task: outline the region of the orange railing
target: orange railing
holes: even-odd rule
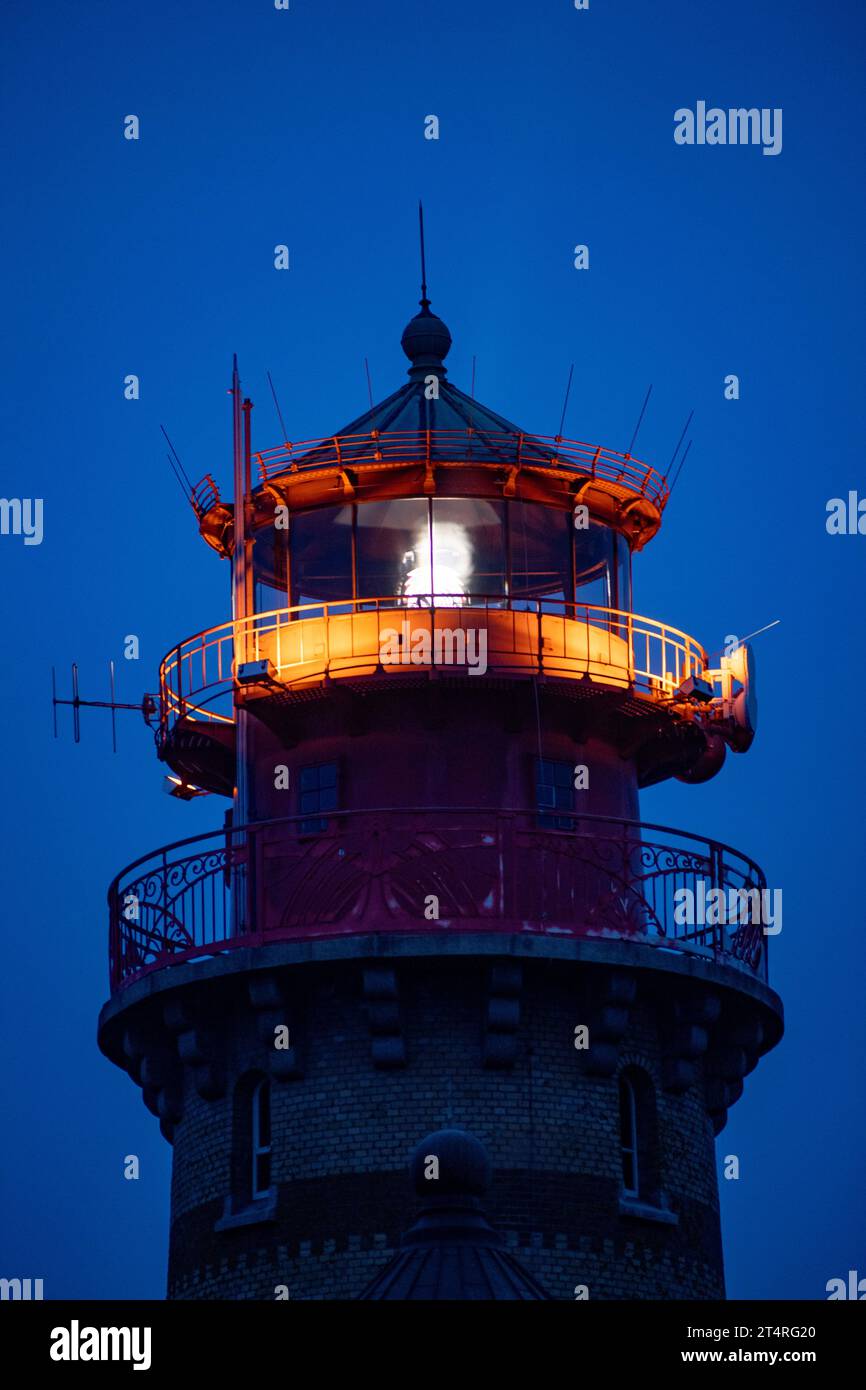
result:
[[[313,684],[323,679],[367,676],[420,665],[459,666],[460,644],[451,639],[445,656],[434,640],[438,633],[472,634],[477,655],[479,634],[484,634],[485,668],[498,675],[545,675],[562,678],[588,677],[603,685],[627,689],[662,702],[669,701],[687,675],[700,675],[708,665],[707,653],[695,639],[673,627],[625,611],[548,599],[512,599],[500,596],[433,596],[431,600],[390,595],[288,607],[221,624],[183,641],[164,658],[160,671],[160,726],[163,742],[179,718],[189,715],[205,720],[232,722],[237,662],[270,662],[269,678],[284,688]],[[413,634],[427,631],[432,652],[428,663],[408,655],[395,663],[382,658],[384,633],[399,633],[408,621]]]
[[[252,454],[264,484],[285,472],[331,467],[344,468],[359,464],[418,462],[429,464],[494,462],[507,467],[538,466],[557,467],[615,484],[647,498],[662,510],[670,494],[664,477],[655,469],[632,456],[563,437],[501,431],[468,429],[460,430],[375,431],[365,434],[332,436],[295,443],[291,442]]]

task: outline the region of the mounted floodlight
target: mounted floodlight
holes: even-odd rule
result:
[[[271,661],[267,659],[239,663],[236,670],[236,680],[239,686],[266,684],[274,684],[276,675],[276,669]]]
[[[691,675],[682,681],[675,693],[674,698],[680,700],[694,700],[705,702],[712,700],[713,696],[713,688],[711,683],[698,676]]]
[[[186,782],[176,776],[169,774],[164,777],[163,784],[163,789],[166,794],[181,800],[188,801],[200,796],[206,796],[210,794],[207,790]]]

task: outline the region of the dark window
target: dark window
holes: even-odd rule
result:
[[[632,1081],[627,1075],[623,1074],[619,1080],[620,1139],[621,1151],[623,1186],[623,1194],[637,1197],[639,1191],[637,1123],[635,1090]]]
[[[653,1205],[659,1203],[659,1170],[657,1121],[655,1091],[650,1077],[641,1068],[629,1066],[621,1073],[619,1079],[619,1113],[623,1195]]]
[[[289,562],[292,605],[307,605],[322,602],[332,603],[351,599],[353,594],[352,523],[354,510],[349,506],[323,508],[291,515],[289,535]],[[314,609],[299,617],[317,616]]]
[[[539,811],[538,824],[544,828],[571,830],[575,827],[573,815],[555,815],[555,811],[574,812],[574,765],[570,763],[536,758],[536,800]]]
[[[259,1071],[245,1074],[238,1082],[235,1092],[233,1112],[232,1175],[232,1207],[236,1212],[267,1195],[271,1185],[271,1159],[272,1147],[270,1082]]]
[[[285,608],[288,604],[288,530],[271,526],[261,527],[255,536],[253,546],[253,564],[255,583],[255,612],[267,612]]]
[[[562,614],[564,601],[573,602],[572,514],[565,511],[555,511],[541,505],[516,501],[510,504],[510,550],[512,607],[535,609],[540,599],[542,610]]]
[[[268,1079],[260,1078],[252,1093],[251,1104],[251,1151],[252,1165],[251,1176],[251,1195],[254,1200],[263,1196],[268,1192],[271,1182],[271,1138],[270,1085]]]
[[[323,813],[336,811],[338,803],[338,768],[336,762],[308,766],[300,770],[298,809],[302,817],[299,827],[300,834],[317,834],[327,829],[328,821]]]
[[[613,606],[621,611],[630,612],[632,607],[631,582],[631,550],[628,542],[622,534],[614,532],[613,536],[616,562],[616,592]]]

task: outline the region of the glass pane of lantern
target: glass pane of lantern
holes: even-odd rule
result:
[[[574,529],[575,564],[575,599],[578,604],[595,605],[607,608],[613,606],[613,532],[607,527],[592,522],[588,529]]]
[[[318,601],[333,602],[352,598],[352,508],[348,506],[322,508],[293,515],[290,526],[290,566],[292,605],[311,604]],[[314,616],[314,611],[298,615],[304,617]]]
[[[262,613],[285,608],[288,604],[288,530],[267,526],[256,531],[253,544],[253,564],[255,584],[255,611]]]
[[[616,593],[615,606],[621,611],[632,612],[631,573],[631,549],[624,535],[614,532],[616,563]]]
[[[559,512],[538,504],[516,501],[510,505],[511,557],[511,586],[512,606],[516,608],[535,608],[534,600],[542,600],[542,610],[563,614],[565,601],[572,601],[572,514],[566,511]]]
[[[361,504],[357,510],[357,580],[359,597],[398,598],[407,603],[429,605],[432,587],[429,518],[429,502],[425,497]]]
[[[495,607],[506,595],[506,569],[504,503],[475,498],[438,498],[433,500],[433,586],[437,606],[462,606],[475,597],[482,599],[490,598]]]

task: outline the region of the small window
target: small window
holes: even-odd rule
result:
[[[621,1073],[619,1079],[619,1114],[623,1196],[650,1205],[657,1205],[659,1201],[659,1150],[655,1090],[650,1076],[639,1067],[630,1066]]]
[[[639,1193],[636,1099],[633,1083],[627,1075],[621,1075],[619,1082],[620,1131],[623,1184],[623,1195],[637,1197]]]
[[[251,1196],[254,1201],[268,1194],[271,1183],[271,1139],[270,1086],[267,1079],[261,1078],[254,1087],[251,1097]]]
[[[232,1124],[231,1184],[228,1214],[233,1216],[245,1212],[252,1204],[260,1204],[271,1191],[271,1169],[272,1139],[270,1082],[261,1072],[249,1072],[240,1079],[235,1090]]]
[[[553,812],[574,812],[574,765],[570,763],[536,758],[536,803],[539,810],[538,824],[543,828],[570,830],[574,828],[573,815],[557,815]]]
[[[299,827],[300,833],[306,835],[322,833],[327,829],[328,821],[323,813],[336,811],[338,804],[338,771],[337,762],[308,766],[300,770],[298,808],[302,818]]]

